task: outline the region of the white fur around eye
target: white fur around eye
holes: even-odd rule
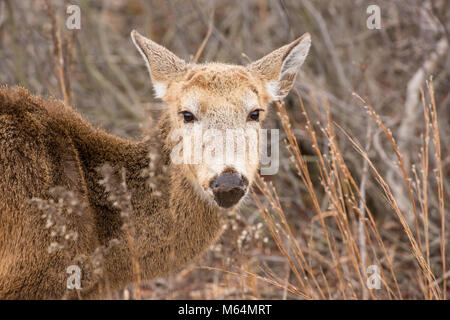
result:
[[[197,119],[198,121],[199,109],[199,99],[198,99],[196,94],[192,93],[188,93],[187,95],[182,98],[181,104],[183,109],[188,111],[192,113]]]
[[[245,109],[247,113],[251,111],[254,107],[258,105],[258,100],[256,95],[251,93],[245,93],[243,97],[243,104]]]

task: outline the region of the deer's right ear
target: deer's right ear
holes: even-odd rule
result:
[[[311,39],[310,34],[306,33],[295,41],[278,49],[258,60],[252,63],[248,66],[249,70],[262,79],[266,84],[266,88],[270,96],[272,101],[283,99],[290,91],[295,81],[298,71],[305,60],[308,54],[311,43]]]
[[[167,86],[170,82],[186,71],[186,62],[178,57],[166,48],[139,34],[135,29],[131,33],[131,37],[133,42],[144,59],[148,68],[153,85],[156,98],[163,98],[166,92]]]

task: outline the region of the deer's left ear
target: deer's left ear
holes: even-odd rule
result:
[[[134,29],[131,33],[131,37],[133,42],[144,59],[148,68],[153,85],[156,98],[164,98],[168,84],[176,79],[186,71],[186,62],[164,47],[141,35]]]
[[[309,33],[307,33],[302,36],[291,43],[284,46],[278,49],[258,60],[248,65],[248,69],[257,76],[261,78],[265,83],[267,92],[271,97],[273,101],[283,99],[290,91],[295,81],[297,73],[300,67],[304,62],[309,51],[311,40]]]

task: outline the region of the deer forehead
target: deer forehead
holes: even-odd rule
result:
[[[201,116],[205,117],[217,115],[227,115],[225,114],[233,115],[246,114],[256,108],[259,104],[259,100],[257,95],[249,89],[236,90],[228,94],[211,93],[211,92],[202,88],[198,88],[194,87],[181,96],[176,112],[185,111],[189,111],[193,113],[197,116]]]
[[[264,93],[262,85],[245,67],[214,63],[197,66],[199,65],[192,66],[183,79],[175,86],[172,94],[168,93],[172,98],[172,102],[177,102],[179,111],[186,109],[197,114],[210,115],[232,113],[247,113],[260,104]]]

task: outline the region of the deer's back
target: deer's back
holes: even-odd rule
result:
[[[57,116],[64,106],[55,101],[46,102],[30,95],[24,88],[0,88],[0,298],[16,298],[37,297],[40,293],[47,292],[47,297],[58,296],[65,290],[64,286],[66,274],[63,260],[72,255],[71,251],[82,253],[91,251],[94,244],[92,219],[88,213],[81,216],[68,214],[67,227],[77,232],[80,238],[72,248],[68,248],[69,254],[61,253],[54,255],[49,255],[47,250],[53,240],[42,216],[42,212],[27,200],[33,198],[49,199],[48,189],[58,186],[74,191],[82,198],[87,197],[86,185],[82,173],[78,154],[64,124],[58,121]]]
[[[65,108],[57,101],[51,101],[47,102],[31,95],[24,89],[16,87],[12,89],[0,88],[0,185],[2,189],[2,194],[7,196],[0,203],[17,203],[24,199],[32,197],[46,197],[48,189],[55,186],[60,186],[85,194],[86,192],[78,154],[68,133],[68,129],[65,123],[58,121],[57,110]]]

